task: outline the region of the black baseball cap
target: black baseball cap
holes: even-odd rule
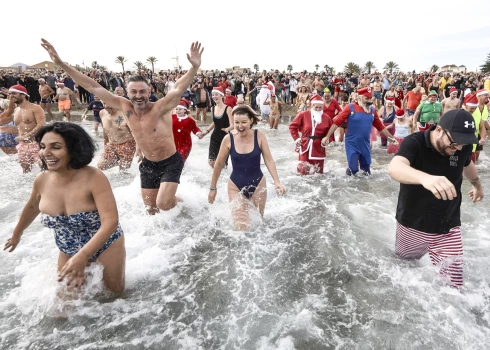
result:
[[[478,140],[475,134],[476,130],[477,131],[475,122],[473,117],[470,113],[465,110],[461,109],[454,109],[456,110],[451,110],[442,115],[439,121],[439,126],[444,129],[450,132],[451,138],[458,144],[477,144]]]

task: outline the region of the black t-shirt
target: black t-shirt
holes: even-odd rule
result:
[[[402,156],[409,160],[411,167],[426,173],[437,176],[444,176],[452,182],[457,192],[457,197],[451,201],[438,199],[428,190],[421,185],[400,184],[400,189],[396,215],[396,219],[401,225],[427,233],[448,233],[451,228],[461,225],[460,216],[460,208],[462,200],[461,187],[463,176],[463,168],[469,165],[471,161],[472,144],[464,146],[461,151],[456,151],[453,156],[443,156],[430,144],[430,134],[437,126],[433,126],[425,132],[416,132],[406,137],[401,144],[397,156]]]
[[[455,88],[457,89],[459,88],[457,84],[456,86],[456,83],[450,84],[452,83],[448,83],[445,87],[445,96],[448,97],[450,96],[450,90],[451,88]],[[459,95],[459,90],[458,92],[458,97]]]

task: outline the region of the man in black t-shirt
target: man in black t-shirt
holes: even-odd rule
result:
[[[472,145],[478,142],[475,135],[476,127],[472,115],[464,110],[458,109],[449,111],[441,117],[437,126],[433,126],[427,131],[409,135],[402,142],[399,151],[389,165],[388,172],[391,177],[401,183],[396,215],[397,224],[396,237],[396,256],[406,259],[419,259],[428,251],[433,265],[439,265],[441,274],[450,278],[449,286],[460,288],[463,284],[463,252],[460,228],[460,208],[462,200],[461,186],[464,174],[474,187],[469,193],[472,202],[480,201],[483,197],[483,191],[475,165],[471,160]]]

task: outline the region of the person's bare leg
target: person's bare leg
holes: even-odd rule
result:
[[[342,128],[338,128],[339,132],[339,142],[344,142],[344,140],[345,130]]]
[[[51,121],[55,121],[54,117],[51,110],[51,104],[49,103],[50,104],[46,104],[46,112],[50,115],[51,119]]]
[[[93,124],[94,130],[97,134],[98,131],[98,128],[100,124],[99,122],[95,122]]]
[[[65,115],[67,119],[67,121],[71,121],[71,117],[70,110],[65,110]]]
[[[98,257],[97,261],[104,266],[103,277],[104,282],[108,289],[114,293],[121,294],[125,288],[125,269],[126,255],[124,241],[124,235],[120,237]]]
[[[274,118],[271,116],[269,116],[269,121],[270,129],[272,129],[274,124]]]
[[[8,155],[12,155],[17,153],[17,149],[14,147],[1,147],[2,151],[6,154]]]
[[[175,195],[179,184],[174,182],[162,182],[158,191],[156,202],[157,207],[161,210],[167,211],[175,207],[178,200]]]
[[[232,221],[233,221],[234,230],[239,231],[247,231],[250,227],[250,223],[248,209],[249,204],[247,199],[242,195],[236,185],[230,180],[228,183],[228,198],[230,206],[231,212]]]
[[[196,113],[195,118],[197,122],[199,122],[199,118],[201,113],[201,108],[197,107],[196,108]]]
[[[143,201],[147,210],[148,214],[153,215],[154,215],[159,212],[156,202],[159,189],[146,189],[142,188],[141,191]]]
[[[252,203],[258,208],[261,216],[263,217],[267,200],[267,193],[266,180],[265,176],[263,176],[251,198]]]
[[[278,126],[280,118],[275,118],[274,120],[273,127],[274,129],[278,129]]]
[[[46,107],[47,104],[42,102],[39,104],[41,108],[42,108],[45,113],[47,108]],[[46,122],[48,122],[48,120],[46,117]]]

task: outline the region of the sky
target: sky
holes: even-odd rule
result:
[[[92,60],[119,72],[122,67],[115,63],[115,57],[122,55],[127,59],[125,70],[133,69],[135,60],[145,62],[150,55],[158,59],[155,68],[170,69],[176,65],[172,57],[179,56],[179,64],[186,70],[190,65],[186,58],[192,41],[200,41],[204,47],[201,68],[221,70],[235,66],[251,68],[257,63],[260,70],[273,69],[286,70],[289,64],[293,66],[293,71],[314,70],[317,63],[322,71],[325,65],[333,66],[337,71],[342,71],[346,63],[353,62],[362,66],[371,60],[380,71],[388,61],[395,61],[402,71],[427,70],[434,64],[441,66],[449,64],[464,65],[471,71],[478,69],[490,53],[490,0],[441,1],[413,0],[409,2],[382,1],[275,1],[224,1],[220,0],[198,1],[103,1],[97,0],[67,1],[58,9],[64,13],[51,17],[44,1],[25,0],[20,8],[11,1],[1,6],[5,13],[23,12],[21,21],[19,15],[2,16],[2,28],[19,40],[8,40],[9,35],[5,35],[0,56],[0,66],[9,66],[18,62],[31,65],[50,59],[40,44],[41,37],[51,42],[66,63],[90,66]]]

